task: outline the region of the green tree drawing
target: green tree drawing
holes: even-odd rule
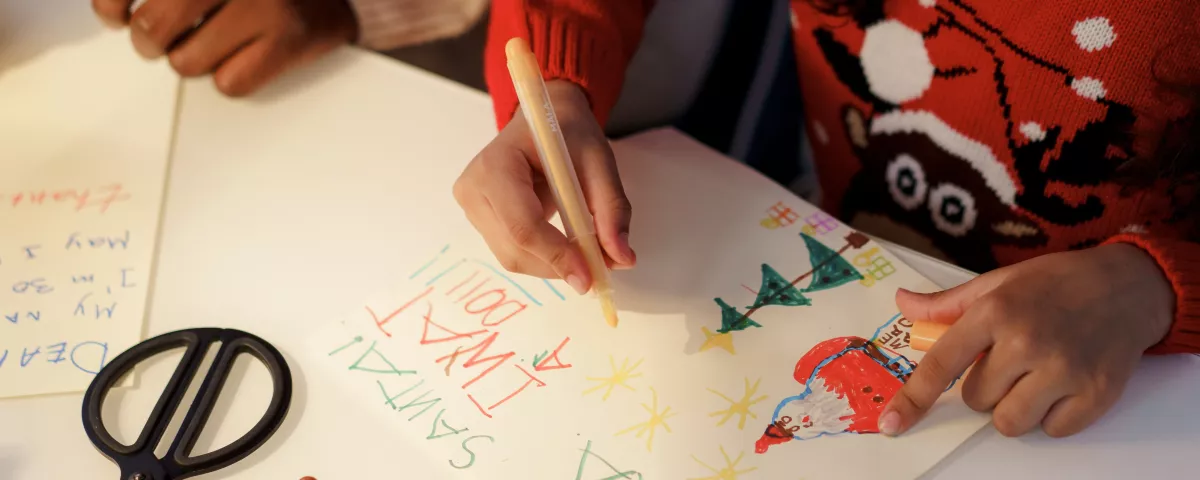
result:
[[[814,269],[813,277],[808,287],[804,288],[800,292],[814,292],[834,288],[852,282],[862,280],[863,277],[854,266],[837,252],[829,248],[817,240],[801,232],[800,235],[803,239],[809,252],[810,262]]]
[[[803,295],[795,286],[767,264],[762,264],[762,281],[760,289],[753,305],[747,308],[756,309],[766,305],[795,306],[804,306],[811,305],[811,300]]]
[[[714,298],[715,302],[721,307],[721,319],[722,325],[718,332],[723,334],[733,331],[740,331],[750,327],[761,327],[761,325],[755,322],[744,315],[738,312],[736,308],[731,306],[720,298]]]
[[[714,299],[721,309],[721,327],[717,332],[723,334],[762,326],[750,319],[751,315],[761,308],[768,305],[789,306],[808,306],[812,304],[810,299],[802,294],[835,288],[864,278],[851,263],[840,255],[847,250],[861,248],[869,243],[869,238],[857,232],[852,232],[845,238],[848,244],[839,251],[835,251],[808,235],[800,233],[807,247],[812,270],[789,282],[773,268],[766,264],[762,264],[762,284],[754,303],[748,307],[745,314],[740,313],[721,298]],[[807,287],[799,290],[795,285],[808,276],[813,277]]]

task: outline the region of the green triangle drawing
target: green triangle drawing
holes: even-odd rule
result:
[[[721,320],[722,326],[717,332],[722,334],[734,331],[740,331],[750,327],[761,327],[761,325],[746,317],[720,298],[715,298],[716,303],[721,307]]]
[[[767,264],[762,264],[762,284],[753,305],[748,308],[755,309],[767,305],[794,306],[804,306],[811,305],[811,300],[806,297],[793,285]]]
[[[812,292],[834,288],[852,282],[862,280],[863,276],[845,259],[836,252],[815,239],[801,232],[809,252],[811,264],[815,270],[809,286],[799,291],[806,292]]]
[[[594,468],[589,468],[588,478],[598,478],[601,480],[643,480],[643,475],[635,470],[622,471],[617,468],[611,463],[600,456],[591,450],[592,443],[589,439],[580,460],[575,480],[585,480],[585,468],[588,463],[588,457],[591,456],[596,460],[590,463],[597,466]],[[604,477],[598,477],[594,470],[605,470]]]

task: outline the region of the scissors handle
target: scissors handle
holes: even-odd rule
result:
[[[87,390],[83,407],[84,430],[99,451],[120,467],[122,480],[178,480],[215,471],[237,462],[254,452],[270,438],[282,423],[289,409],[292,393],[292,379],[285,359],[274,346],[251,334],[233,329],[200,328],[167,333],[145,341],[122,353],[100,371]],[[193,457],[190,452],[210,415],[237,356],[244,353],[250,354],[264,364],[272,377],[273,394],[264,416],[243,436],[226,446],[212,452]],[[114,439],[103,423],[101,415],[103,401],[112,387],[137,364],[159,354],[179,348],[186,348],[185,352],[136,441],[131,445],[124,445]],[[203,378],[200,388],[164,458],[157,458],[155,451],[211,345],[218,342],[220,346],[215,359]]]

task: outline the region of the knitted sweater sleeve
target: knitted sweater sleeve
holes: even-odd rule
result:
[[[487,6],[487,0],[349,0],[359,25],[359,37],[356,43],[366,48],[377,50],[386,50],[456,36],[464,33],[479,21]]]
[[[1127,243],[1140,247],[1156,260],[1159,266],[1172,285],[1175,297],[1174,319],[1170,332],[1161,342],[1146,352],[1150,354],[1200,353],[1200,244],[1184,240],[1127,233],[1110,238],[1106,243]]]
[[[604,125],[620,93],[627,67],[641,40],[645,21],[655,0],[493,0],[485,56],[485,79],[493,101],[497,124],[502,128],[512,117],[519,103],[506,66],[505,45],[511,38],[521,37],[529,42],[547,80],[568,80],[578,85],[584,90],[599,124]]]

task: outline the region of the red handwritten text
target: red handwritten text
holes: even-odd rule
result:
[[[389,325],[398,324],[401,313],[415,308],[422,324],[418,345],[436,350],[437,354],[432,360],[449,376],[462,376],[461,389],[485,417],[491,418],[495,409],[525,393],[547,385],[544,372],[571,368],[571,364],[563,360],[563,352],[570,338],[564,338],[550,355],[536,360],[532,372],[513,359],[517,355],[502,339],[508,337],[497,329],[502,325],[519,325],[520,315],[530,307],[519,295],[526,293],[512,279],[483,270],[463,271],[453,279],[436,276],[424,289],[385,316],[378,315],[370,306],[366,309],[381,332],[390,337]]]
[[[13,192],[0,192],[0,204],[15,207],[29,207],[64,204],[69,205],[77,212],[87,209],[93,209],[105,214],[113,204],[128,201],[132,195],[124,190],[122,184],[113,184],[93,189],[67,189],[49,190],[45,189]]]

